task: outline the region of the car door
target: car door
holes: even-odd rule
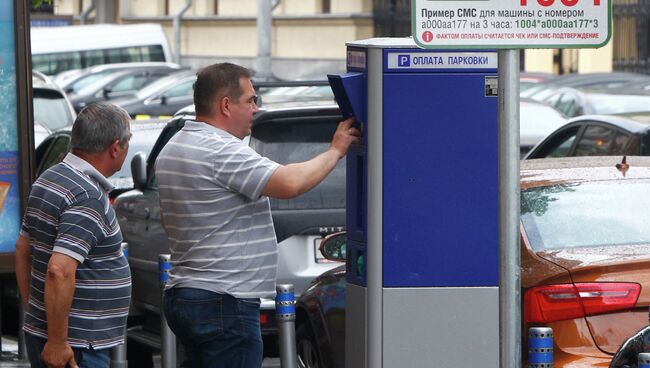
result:
[[[37,177],[50,167],[62,161],[65,156],[69,152],[71,139],[69,132],[61,132],[63,133],[58,133],[49,137],[40,144],[36,151],[36,162],[37,168],[36,173]]]
[[[162,224],[156,180],[153,168],[157,155],[170,138],[183,126],[184,120],[176,119],[171,122],[162,130],[147,159],[147,182],[143,189],[135,189],[122,194],[115,200],[114,205],[123,236],[129,247],[129,263],[131,268],[133,289],[138,291],[133,293],[132,298],[135,307],[150,311],[158,314],[160,306],[160,297],[158,273],[158,255],[163,254],[169,254],[170,250],[168,240]]]

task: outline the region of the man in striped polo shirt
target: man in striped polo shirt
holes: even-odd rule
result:
[[[16,247],[16,275],[22,301],[26,311],[24,329],[28,356],[32,367],[78,367],[109,367],[109,348],[124,342],[124,334],[131,293],[130,269],[121,249],[122,235],[112,207],[109,203],[108,192],[113,188],[106,178],[120,169],[126,156],[130,137],[129,116],[123,109],[109,103],[99,103],[90,105],[80,112],[72,128],[71,151],[62,162],[48,169],[33,184],[25,212],[21,231]]]
[[[350,145],[358,141],[359,131],[352,127],[352,118],[340,123],[328,150],[309,161],[283,166],[259,155],[241,140],[251,133],[253,115],[258,111],[255,92],[247,69],[233,64],[225,63],[208,66],[199,72],[193,89],[197,122],[188,122],[163,148],[156,162],[156,174],[164,226],[171,243],[172,268],[164,299],[164,312],[170,326],[185,348],[188,367],[261,367],[262,343],[259,320],[260,297],[274,297],[277,262],[277,246],[268,197],[291,198],[310,190],[323,180],[346,153]]]

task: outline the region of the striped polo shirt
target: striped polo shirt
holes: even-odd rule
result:
[[[130,269],[121,249],[122,235],[107,193],[112,188],[104,176],[83,159],[69,153],[62,162],[48,169],[33,184],[23,219],[21,234],[29,239],[32,252],[31,287],[28,308],[25,315],[24,331],[47,339],[47,325],[44,298],[45,275],[52,252],[62,253],[73,258],[79,262],[76,274],[76,285],[69,315],[68,342],[73,347],[100,349],[112,347],[124,341],[124,334],[131,296],[131,280]]]
[[[238,298],[257,298],[274,296],[277,264],[277,244],[270,209],[268,197],[262,196],[262,191],[278,164],[261,156],[239,139],[222,130],[203,122],[187,122],[182,130],[172,137],[160,153],[156,163],[156,174],[164,227],[170,240],[172,268],[167,287],[190,287],[228,294]]]

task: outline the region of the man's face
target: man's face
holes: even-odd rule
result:
[[[256,104],[257,97],[251,81],[247,78],[243,77],[240,80],[240,88],[243,92],[239,99],[233,102],[231,111],[233,122],[232,127],[233,131],[231,133],[235,136],[241,139],[251,134],[251,128],[254,114],[259,110]]]

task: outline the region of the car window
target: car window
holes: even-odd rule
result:
[[[40,166],[39,171],[36,175],[39,175],[47,169],[52,166],[62,161],[66,154],[68,153],[70,145],[70,137],[66,135],[64,136],[60,136],[56,138],[45,155],[43,162]]]
[[[607,155],[612,147],[616,134],[616,130],[611,128],[595,125],[589,125],[585,130],[582,136],[578,142],[576,148],[574,155],[579,156]]]
[[[157,139],[161,129],[155,128],[149,129],[132,129],[132,136],[129,142],[129,147],[128,152],[121,169],[112,175],[111,178],[131,178],[131,170],[130,163],[133,157],[136,153],[141,152],[145,153],[145,157],[148,155]]]
[[[163,95],[169,98],[185,96],[192,95],[193,91],[193,86],[194,80],[190,80],[173,87],[166,91]]]
[[[564,93],[559,99],[555,105],[556,109],[564,114],[570,117],[578,115],[578,109],[577,98],[574,94]]]
[[[131,75],[123,78],[113,85],[110,92],[120,92],[133,91],[137,90],[141,88],[146,84],[147,80],[146,75],[143,74]]]
[[[523,190],[521,194],[521,220],[532,247],[536,251],[568,248],[644,244],[650,243],[650,210],[650,198],[647,194],[650,189],[650,182],[646,180],[625,180],[625,182],[615,181],[605,181],[566,185],[557,185]]]
[[[616,135],[612,143],[612,147],[610,151],[610,155],[628,154],[632,154],[626,148],[632,139],[632,135],[621,131],[617,131]],[[631,151],[634,152],[636,151]]]
[[[560,157],[565,157],[569,155],[572,146],[580,129],[580,126],[574,126],[569,128],[561,130],[555,133],[547,140],[535,150],[535,152],[528,158]]]
[[[339,119],[335,118],[321,118],[323,119],[299,120],[281,120],[266,122],[255,127],[250,140],[250,146],[261,155],[281,164],[297,163],[308,160],[323,152],[328,148]],[[271,209],[318,209],[345,208],[345,183],[346,177],[345,160],[340,160],[331,174],[314,189],[296,198],[284,200],[276,199],[271,199]]]
[[[64,97],[57,92],[34,91],[33,105],[34,119],[35,124],[39,124],[52,131],[68,126],[72,126],[73,118],[68,104]]]

